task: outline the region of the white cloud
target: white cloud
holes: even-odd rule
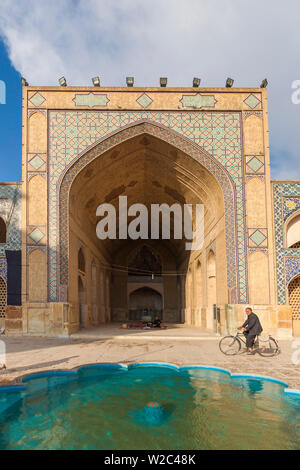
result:
[[[300,78],[299,63],[300,35],[298,23],[300,5],[297,0],[282,2],[250,0],[75,0],[61,0],[46,3],[39,0],[1,0],[0,21],[0,32],[8,47],[10,58],[15,68],[32,84],[44,85],[56,84],[59,77],[65,74],[69,84],[80,85],[89,84],[92,76],[100,75],[104,85],[124,85],[125,75],[134,75],[137,85],[157,85],[160,76],[169,76],[169,85],[186,86],[191,84],[193,76],[201,76],[203,86],[223,86],[227,75],[236,79],[235,84],[242,86],[257,86],[266,75],[269,81],[269,109],[273,178],[299,178],[300,132],[300,105],[293,105],[291,99],[291,83]]]

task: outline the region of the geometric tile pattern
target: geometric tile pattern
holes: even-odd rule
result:
[[[95,94],[91,92],[87,94],[75,94],[75,98],[74,96],[73,101],[74,102],[76,106],[87,106],[91,108],[92,108],[96,106],[107,106],[107,104],[110,100],[108,98],[106,94]]]
[[[300,249],[286,249],[284,243],[284,232],[283,230],[284,224],[288,217],[300,209],[299,201],[300,191],[300,183],[294,182],[273,182],[273,189],[274,213],[275,244],[276,248],[276,267],[278,304],[283,304],[288,303],[287,293],[288,282],[300,272]]]
[[[300,196],[296,197],[289,197],[284,199],[283,208],[283,218],[285,222],[289,217],[291,215],[296,211],[300,210]]]
[[[7,229],[7,240],[6,244],[0,244],[0,257],[5,257],[5,250],[17,251],[21,249],[21,191],[19,185],[6,185],[0,183],[0,214],[3,218],[8,224]]]
[[[191,107],[200,109],[201,108],[206,107],[210,107],[214,108],[217,101],[214,96],[215,95],[202,95],[198,93],[199,94],[193,95],[183,95],[181,101],[183,107]]]
[[[296,276],[300,273],[300,256],[298,257],[286,257],[285,260],[285,273],[286,287],[290,281]]]
[[[2,277],[7,283],[7,261],[6,257],[0,257],[0,277]]]
[[[29,235],[29,238],[36,243],[36,244],[40,242],[45,235],[39,228],[35,228]]]
[[[45,98],[38,92],[36,92],[29,100],[34,106],[38,107],[42,105],[45,101]]]
[[[154,101],[145,93],[144,93],[138,97],[136,101],[137,101],[139,105],[145,109],[146,108]]]
[[[251,93],[244,101],[246,105],[253,109],[261,102],[255,95]]]
[[[238,276],[239,280],[236,295],[236,303],[244,303],[248,302],[247,262],[245,228],[244,181],[242,166],[241,113],[235,112],[183,111],[179,112],[157,111],[144,111],[50,111],[49,116],[49,186],[48,190],[49,198],[48,216],[49,244],[48,260],[49,278],[49,301],[56,301],[58,297],[60,268],[67,271],[67,267],[59,266],[59,191],[60,183],[66,169],[73,165],[75,161],[81,160],[80,156],[85,155],[88,149],[100,141],[105,142],[105,137],[117,135],[120,130],[124,130],[142,122],[159,126],[159,128],[172,130],[173,141],[176,135],[198,148],[198,160],[203,164],[201,150],[213,159],[215,168],[219,168],[229,176],[234,189],[235,197],[235,209],[227,213],[227,231],[230,225],[234,227],[236,240],[236,252],[230,258],[228,254],[233,247],[227,246],[228,266],[234,262],[238,267]],[[227,238],[228,246],[233,243]],[[232,277],[230,272],[229,281]]]
[[[263,117],[263,115],[262,111],[257,111],[254,110],[250,111],[243,111],[243,117],[245,121],[249,116],[253,115],[258,117],[261,118]]]
[[[246,174],[264,174],[264,156],[262,155],[250,155],[252,156],[246,155],[245,159],[246,161]]]
[[[251,247],[262,247],[266,248],[268,244],[267,232],[267,228],[258,228],[256,229],[248,229],[249,231],[249,235],[248,246]]]
[[[27,178],[29,182],[30,180],[30,179],[34,176],[38,175],[44,178],[45,180],[46,178],[46,172],[44,171],[27,171]]]
[[[41,166],[45,164],[45,162],[39,155],[35,155],[31,160],[29,160],[30,165],[36,170],[38,170]]]

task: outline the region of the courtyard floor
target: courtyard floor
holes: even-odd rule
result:
[[[0,385],[11,383],[20,376],[47,370],[71,369],[81,365],[92,363],[121,363],[126,364],[151,361],[172,363],[178,365],[208,365],[226,368],[233,373],[250,373],[272,377],[282,380],[288,384],[290,388],[300,389],[300,364],[296,365],[292,363],[292,356],[295,350],[292,346],[293,340],[280,341],[281,354],[272,358],[265,358],[257,354],[250,356],[243,352],[236,356],[230,357],[224,355],[220,352],[218,344],[220,337],[204,332],[200,328],[177,325],[171,326],[166,330],[123,330],[117,325],[106,325],[98,328],[82,331],[67,338],[23,337],[11,337],[1,336],[0,339],[4,341],[6,346],[6,370],[0,370]]]

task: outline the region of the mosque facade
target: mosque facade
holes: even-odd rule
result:
[[[265,88],[171,88],[35,87],[23,86],[22,183],[0,183],[0,327],[4,326],[7,334],[58,336],[71,334],[82,328],[90,328],[112,322],[131,324],[149,320],[158,315],[165,323],[195,325],[208,331],[224,333],[233,330],[244,320],[244,308],[250,305],[259,316],[265,331],[282,338],[300,334],[300,181],[271,181],[268,126],[267,92]],[[150,210],[153,204],[203,205],[204,246],[188,251],[184,239],[176,238],[172,230],[169,238],[137,238],[121,237],[98,239],[96,229],[99,218],[96,211],[100,204],[112,204],[118,217],[120,198],[126,196],[128,207],[140,203]],[[116,217],[116,233],[121,234],[121,224]]]

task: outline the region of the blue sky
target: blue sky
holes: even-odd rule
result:
[[[292,103],[292,83],[300,79],[299,59],[300,43],[300,0],[287,0],[283,2],[268,0],[151,0],[60,0],[54,2],[43,2],[39,0],[1,0],[0,20],[0,80],[5,81],[7,88],[6,105],[0,105],[1,165],[0,181],[18,180],[21,166],[21,94],[20,75],[25,76],[31,85],[56,85],[58,77],[65,75],[70,85],[91,85],[91,77],[100,75],[102,84],[112,86],[124,85],[126,76],[134,75],[136,86],[156,86],[160,76],[168,76],[170,86],[190,86],[194,76],[200,76],[204,87],[224,86],[226,77],[230,76],[235,79],[235,86],[246,87],[259,86],[263,78],[267,77],[269,82],[268,92],[272,179],[300,179],[300,106]]]
[[[6,48],[1,40],[0,45],[0,80],[4,81],[6,88],[6,104],[0,104],[0,158],[1,164],[0,181],[19,181],[21,174],[21,151],[22,145],[21,141],[22,123],[22,87],[20,81],[20,74],[12,66],[8,57]]]

